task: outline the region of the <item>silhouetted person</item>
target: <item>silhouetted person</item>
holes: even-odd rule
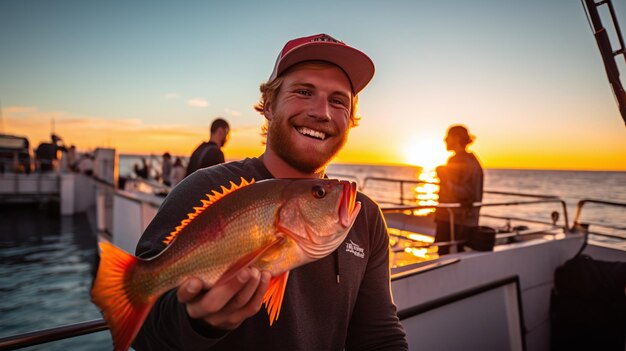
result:
[[[186,174],[186,170],[184,166],[180,157],[176,157],[174,164],[170,173],[170,178],[171,186],[173,187],[179,183],[184,179]]]
[[[56,146],[52,143],[44,142],[45,143],[40,143],[35,152],[35,156],[37,161],[39,172],[48,172],[53,170],[56,161],[58,157],[57,154],[57,150]]]
[[[223,118],[217,118],[212,122],[210,140],[199,145],[192,154],[189,161],[186,174],[187,176],[199,169],[208,167],[225,162],[224,154],[221,149],[227,142],[229,138],[230,128],[228,123]]]
[[[449,128],[445,139],[447,151],[453,151],[454,155],[449,158],[446,165],[437,168],[437,173],[440,180],[439,203],[461,203],[463,207],[452,209],[454,216],[454,226],[455,240],[466,240],[470,234],[478,225],[480,207],[471,207],[473,202],[481,202],[483,193],[483,171],[479,161],[473,153],[467,151],[467,146],[473,142],[475,138],[470,135],[466,127],[461,125],[454,125]],[[436,228],[435,242],[451,241],[450,213],[448,209],[438,207],[435,214]],[[449,246],[442,246],[438,248],[440,255],[449,253]]]
[[[89,176],[93,176],[94,162],[94,157],[95,156],[90,153],[85,153],[87,154],[82,155],[80,159],[76,162],[76,168],[77,172],[85,174]]]
[[[42,172],[52,171],[57,169],[59,165],[57,164],[62,152],[68,151],[63,142],[62,138],[53,133],[51,135],[51,142],[46,142],[40,143],[38,147],[35,151],[35,155],[37,162],[39,166],[39,171]]]
[[[149,174],[149,166],[146,158],[142,158],[142,165],[141,167],[137,164],[134,165],[134,171],[137,176],[144,179],[147,179]]]
[[[169,152],[165,152],[162,157],[161,177],[163,181],[163,184],[170,186],[171,184],[171,180],[172,160],[171,156]]]
[[[70,171],[76,171],[76,167],[78,159],[77,158],[77,153],[75,145],[71,145],[68,149],[67,156],[67,165]]]

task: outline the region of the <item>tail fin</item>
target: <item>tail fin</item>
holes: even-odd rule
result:
[[[145,296],[140,296],[132,291],[129,279],[133,268],[140,260],[107,242],[100,243],[101,255],[100,263],[95,281],[91,291],[92,300],[100,309],[111,331],[115,350],[127,350],[136,336],[155,301],[155,297]]]

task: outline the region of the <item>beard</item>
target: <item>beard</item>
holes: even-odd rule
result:
[[[289,165],[300,172],[307,173],[317,173],[323,171],[326,167],[347,142],[349,129],[347,127],[342,135],[333,136],[331,140],[324,140],[325,145],[321,148],[307,149],[290,140],[294,127],[281,118],[276,118],[268,123],[267,136],[267,143],[268,147]]]

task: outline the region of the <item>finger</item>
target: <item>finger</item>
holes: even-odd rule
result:
[[[223,309],[236,294],[239,293],[246,284],[251,279],[251,273],[249,268],[244,268],[238,273],[236,277],[230,280],[225,283],[214,286],[199,300],[188,304],[187,307],[188,313],[195,318],[203,318],[208,315],[213,314]]]
[[[271,274],[267,271],[263,271],[261,274],[260,281],[258,287],[254,293],[254,294],[250,299],[248,304],[249,308],[252,308],[254,315],[260,309],[265,293],[268,289],[271,278]]]
[[[245,320],[256,314],[261,308],[264,295],[269,285],[271,278],[271,274],[265,270],[264,272],[260,273],[257,281],[254,283],[252,278],[246,287],[242,289],[242,293],[251,287],[253,287],[252,292],[246,302],[242,307],[235,307],[235,298],[226,306],[218,312],[207,317],[205,321],[209,324],[222,329],[231,330],[236,328]]]
[[[255,268],[250,268],[250,278],[243,287],[233,298],[228,304],[227,307],[228,309],[235,310],[239,309],[248,304],[250,300],[255,293],[259,284],[261,276],[261,272]]]
[[[177,290],[177,297],[178,301],[185,304],[193,300],[202,290],[203,282],[196,278],[192,277],[185,280]]]
[[[271,275],[268,271],[263,271],[260,275],[258,284],[255,285],[253,290],[250,295],[245,304],[242,304],[238,309],[237,313],[243,318],[247,318],[255,314],[259,311],[261,307],[263,302],[263,298],[268,287],[271,279]]]

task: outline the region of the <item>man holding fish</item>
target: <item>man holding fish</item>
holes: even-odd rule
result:
[[[137,350],[331,350],[354,349],[407,350],[408,346],[392,300],[389,276],[389,242],[384,220],[377,204],[357,190],[352,182],[323,179],[326,166],[346,143],[349,132],[359,121],[356,112],[358,94],[374,76],[374,65],[367,55],[325,34],[290,40],[280,53],[269,80],[261,86],[261,98],[255,107],[266,119],[266,150],[260,157],[222,164],[199,170],[183,180],[168,196],[141,238],[136,251],[138,258],[125,256],[108,247],[103,247],[101,263],[92,295],[111,327],[116,349],[126,349],[130,343]],[[106,271],[117,271],[117,281],[107,275]]]

